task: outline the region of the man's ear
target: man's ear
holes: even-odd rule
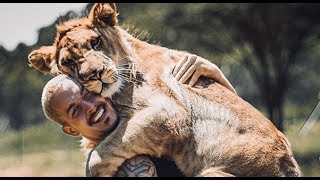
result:
[[[113,26],[117,25],[118,21],[117,16],[117,9],[115,3],[95,3],[91,9],[89,13],[88,18],[92,23],[94,25],[101,25],[105,26],[106,25]]]
[[[33,50],[28,56],[29,66],[33,67],[41,72],[42,72],[45,74],[49,73],[54,76],[55,76],[61,73],[60,72],[57,67],[55,60],[56,47],[54,46],[42,46],[42,47],[36,50]]]
[[[73,136],[79,136],[80,134],[77,130],[69,126],[63,126],[62,129],[66,134]]]

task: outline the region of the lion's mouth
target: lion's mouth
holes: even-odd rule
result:
[[[101,90],[99,94],[100,94],[104,91],[108,89],[112,83],[111,84],[107,83],[103,83],[102,81],[102,86]]]
[[[91,76],[88,78],[89,77],[84,78],[80,76],[77,78],[80,79],[85,88],[92,92],[102,95],[104,97],[110,97],[115,93],[120,90],[123,84],[123,80],[126,78],[121,75],[122,70],[117,69],[115,65],[111,65],[113,66],[106,66],[104,67],[102,72],[93,71]]]

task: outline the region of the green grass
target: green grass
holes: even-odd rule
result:
[[[0,139],[0,144],[1,148],[0,152],[8,150],[6,153],[18,153],[41,152],[44,150],[55,148],[56,149],[76,149],[79,147],[79,143],[77,141],[81,138],[75,138],[64,134],[59,126],[51,122],[46,122],[39,125],[29,127],[18,132],[12,131],[6,131]]]
[[[0,176],[31,176],[35,177],[52,176],[57,176],[61,177],[68,176],[85,176],[85,170],[84,166],[85,158],[79,149],[79,138],[74,138],[63,133],[59,126],[50,122],[45,122],[45,123],[27,128],[19,132],[16,132],[8,130],[0,137]],[[286,125],[286,130],[284,133],[288,138],[291,144],[295,156],[305,176],[313,177],[320,176],[320,163],[319,159],[320,153],[320,123],[318,122],[311,130],[310,134],[306,136],[299,136],[298,133],[301,127],[301,123],[290,125]]]
[[[320,175],[320,122],[317,122],[314,127],[310,130],[309,134],[305,136],[299,135],[298,133],[302,125],[302,123],[297,124],[289,126],[286,129],[285,134],[288,138],[290,142],[295,156],[304,174],[304,176],[315,177],[319,177]]]
[[[27,176],[34,177],[53,176],[66,177],[81,176],[85,176],[84,159],[80,157],[83,156],[79,151],[67,150],[48,150],[48,151],[32,153],[26,153],[19,155],[0,156],[0,176]]]
[[[74,138],[63,133],[59,126],[50,122],[45,122],[45,123],[27,128],[19,132],[7,130],[0,138],[0,176],[60,176],[85,176],[85,170],[84,166],[85,158],[79,149],[79,138]]]

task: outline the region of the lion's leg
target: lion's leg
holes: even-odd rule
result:
[[[140,154],[144,154],[154,156],[160,156],[165,150],[165,139],[170,136],[170,132],[163,130],[163,124],[161,120],[164,119],[164,115],[167,115],[167,112],[165,112],[160,108],[151,108],[149,107],[135,114],[126,124],[119,127],[95,148],[92,152],[90,157],[88,157],[87,166],[89,168],[88,175],[93,176],[114,176],[119,166],[127,159],[129,159],[136,155]]]
[[[199,177],[233,177],[235,176],[231,174],[223,171],[219,168],[214,167],[211,167],[207,168],[201,171],[200,174],[196,175]]]

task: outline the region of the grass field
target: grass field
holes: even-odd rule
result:
[[[311,129],[308,135],[304,136],[297,135],[300,129],[302,124],[298,124],[289,126],[286,129],[285,134],[288,138],[290,142],[295,156],[304,174],[304,176],[313,177],[320,177],[320,122],[317,122],[315,126]]]
[[[0,176],[20,176],[41,177],[64,176],[85,176],[84,159],[79,157],[83,156],[78,151],[70,150],[52,150],[44,152],[28,153],[20,155],[16,155],[2,156],[0,158],[1,167],[0,168]]]
[[[60,177],[67,176],[85,176],[85,170],[84,165],[85,159],[84,155],[80,152],[79,147],[78,138],[76,138],[63,134],[60,128],[56,125],[50,122],[45,122],[47,123],[27,128],[20,132],[6,131],[0,138],[0,176],[28,176],[37,177],[60,176]]]
[[[53,177],[51,176],[62,177],[85,176],[85,170],[84,165],[85,159],[84,155],[80,152],[79,147],[78,138],[71,137],[64,134],[58,126],[50,122],[47,122],[42,124],[24,129],[23,131],[15,132],[7,130],[0,138],[0,176],[18,176],[41,177]],[[319,159],[320,153],[320,123],[317,123],[308,136],[302,137],[297,134],[302,124],[287,126],[285,133],[290,141],[297,160],[305,176],[316,177],[320,176],[320,163]]]

